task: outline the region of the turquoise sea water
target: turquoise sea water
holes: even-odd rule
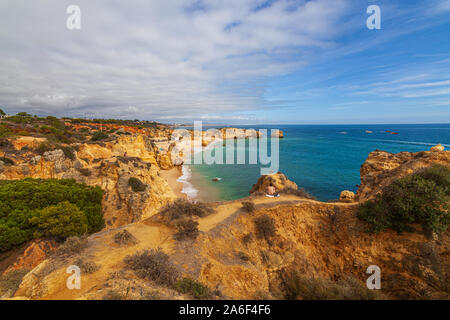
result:
[[[370,152],[377,149],[395,153],[403,151],[415,152],[429,150],[431,146],[441,143],[448,149],[450,148],[450,124],[423,124],[419,125],[324,125],[256,126],[251,128],[257,129],[274,128],[281,129],[284,133],[285,138],[280,140],[280,162],[279,171],[284,173],[306,191],[322,201],[337,199],[341,190],[349,190],[356,191],[357,186],[360,182],[359,171],[360,167]],[[260,176],[260,165],[221,165],[217,164],[209,165],[190,165],[192,173],[190,181],[194,187],[199,190],[198,197],[203,200],[228,200],[237,199],[247,196],[252,186]],[[210,181],[215,177],[220,177],[222,181],[216,182]],[[215,148],[224,148],[221,144],[217,144]],[[386,131],[397,132],[397,136]],[[248,152],[248,142],[245,150]]]

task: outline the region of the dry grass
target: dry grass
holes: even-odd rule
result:
[[[124,260],[124,261],[128,268],[134,270],[137,275],[142,278],[145,278],[161,285],[172,286],[174,285],[179,275],[179,272],[170,260],[169,256],[160,249],[151,249],[128,256]]]
[[[172,203],[167,205],[160,211],[160,215],[168,219],[170,222],[176,220],[183,218],[190,217],[204,217],[213,213],[214,211],[210,206],[204,203],[200,202],[191,202],[185,199],[178,199]]]

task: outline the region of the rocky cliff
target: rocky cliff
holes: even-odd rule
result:
[[[180,299],[187,298],[171,289],[140,278],[125,268],[124,257],[144,249],[160,248],[169,255],[171,260],[183,275],[200,281],[214,291],[217,298],[247,299],[262,298],[286,299],[286,274],[294,272],[319,283],[336,283],[349,278],[361,288],[365,288],[366,270],[371,264],[381,268],[381,284],[380,297],[399,299],[449,299],[450,260],[448,231],[430,240],[420,233],[398,234],[390,230],[376,235],[366,233],[366,224],[356,218],[358,202],[371,198],[385,186],[398,178],[434,164],[450,164],[450,153],[440,149],[426,152],[393,154],[381,151],[372,152],[361,167],[361,184],[356,198],[343,197],[347,202],[324,203],[305,198],[295,193],[283,194],[277,199],[257,195],[271,182],[277,189],[297,189],[297,185],[280,173],[261,177],[252,189],[253,196],[247,199],[254,202],[255,210],[250,213],[244,210],[240,200],[213,204],[215,213],[198,219],[199,236],[194,240],[176,241],[174,227],[161,224],[155,214],[161,206],[175,198],[167,184],[159,175],[158,155],[152,143],[140,135],[123,137],[116,141],[97,144],[80,144],[73,159],[69,159],[61,149],[47,152],[40,156],[26,150],[14,159],[15,165],[2,165],[0,179],[17,179],[29,176],[45,178],[72,178],[90,185],[99,185],[106,191],[103,203],[107,230],[89,236],[85,249],[71,256],[52,256],[37,265],[30,258],[32,270],[24,277],[15,298],[28,299],[102,299],[111,289],[129,298],[142,298],[142,292],[157,292],[161,298]],[[79,290],[68,290],[66,286],[66,267],[78,261],[96,262],[97,270],[83,274],[83,287]],[[123,247],[114,242],[115,233],[127,229],[137,240],[134,245]],[[273,222],[275,232],[269,237],[261,237],[256,221],[261,216]],[[128,183],[129,177],[137,177],[147,185],[145,192],[133,192]],[[33,149],[23,141],[15,144]],[[346,288],[360,293],[362,289]]]
[[[0,179],[22,179],[27,177],[40,178],[74,179],[78,182],[93,186],[99,186],[105,191],[102,206],[107,228],[115,227],[140,220],[157,212],[161,207],[174,199],[175,195],[167,183],[159,174],[159,166],[156,153],[150,139],[140,135],[133,136],[121,136],[116,140],[107,142],[70,145],[73,154],[67,154],[61,149],[45,152],[41,155],[37,155],[36,147],[38,146],[36,139],[25,139],[13,140],[14,150],[9,150],[8,156],[14,161],[14,165],[6,165],[0,162]],[[130,177],[136,177],[147,186],[144,192],[134,192],[129,184]]]
[[[450,151],[445,151],[443,146],[432,147],[430,151],[426,151],[413,153],[409,152],[402,152],[395,154],[378,150],[371,152],[366,160],[360,168],[361,183],[356,194],[358,201],[364,201],[372,197],[381,191],[385,187],[397,179],[413,173],[420,169],[428,167],[434,164],[450,165]]]

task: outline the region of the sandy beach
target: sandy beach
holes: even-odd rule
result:
[[[183,183],[176,180],[179,179],[182,175],[182,171],[181,167],[174,167],[174,168],[167,170],[161,170],[160,172],[162,177],[166,180],[173,191],[177,197],[182,198],[187,198],[186,194],[182,192],[183,187]]]

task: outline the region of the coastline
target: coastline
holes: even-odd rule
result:
[[[186,199],[187,198],[187,194],[183,192],[183,189],[184,185],[179,179],[182,175],[182,168],[180,167],[174,167],[168,170],[161,170],[160,172],[162,177],[166,180],[170,187],[178,198],[182,198]]]
[[[166,180],[173,191],[178,198],[194,200],[194,199],[208,202],[209,201],[215,201],[219,200],[218,191],[214,189],[206,178],[200,176],[193,171],[190,165],[183,164],[183,165],[174,167],[167,170],[161,170],[161,176]],[[214,147],[216,144],[223,143],[222,139],[218,140],[212,141],[207,145],[193,150],[193,155],[199,153],[203,152]],[[188,147],[183,145],[181,149]]]

